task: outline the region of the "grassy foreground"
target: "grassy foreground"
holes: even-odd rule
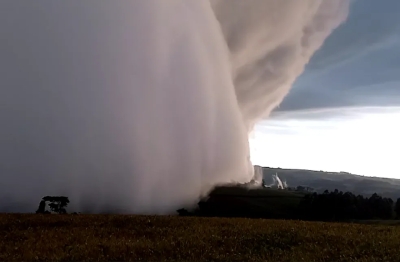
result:
[[[92,215],[39,215],[1,214],[0,219],[0,261],[30,261],[34,260],[57,261],[84,261],[107,260],[130,261],[327,261],[400,261],[400,227],[392,226],[349,224],[253,219],[204,218],[165,216]]]

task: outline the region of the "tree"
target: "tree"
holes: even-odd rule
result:
[[[303,217],[307,219],[327,221],[343,221],[351,219],[391,219],[393,216],[393,211],[394,203],[392,199],[388,198],[383,198],[375,193],[369,198],[365,198],[361,195],[356,196],[350,192],[344,192],[337,190],[330,192],[327,190],[320,194],[315,193],[311,195],[306,195],[301,203],[301,209],[303,212]],[[400,219],[400,197],[396,203],[395,210]]]
[[[46,203],[44,200],[41,200],[41,201],[38,208],[36,212],[37,214],[41,214],[45,213],[45,209]]]
[[[45,208],[46,202],[51,202],[48,204],[52,212],[63,214],[67,213],[65,208],[66,208],[69,202],[69,201],[68,197],[62,196],[47,196],[43,197],[41,202],[40,202],[38,210],[37,209],[36,213],[45,213]]]
[[[400,219],[400,198],[398,198],[395,205],[396,218],[399,219]]]

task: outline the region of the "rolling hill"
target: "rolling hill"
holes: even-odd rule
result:
[[[294,187],[301,186],[313,188],[315,191],[320,193],[326,190],[331,191],[337,189],[344,192],[347,191],[357,194],[368,196],[376,193],[384,197],[389,197],[394,200],[400,197],[400,179],[361,176],[343,172],[330,172],[294,169],[288,169],[263,167],[263,176],[267,183],[271,183],[273,174],[277,174],[283,182],[285,180],[289,187]]]

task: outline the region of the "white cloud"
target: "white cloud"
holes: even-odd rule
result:
[[[361,108],[339,108],[311,111],[284,113],[279,117],[264,121],[261,128],[257,127],[253,136],[250,140],[252,151],[253,160],[255,164],[285,168],[300,168],[333,171],[347,171],[362,175],[400,178],[400,167],[398,166],[397,153],[400,147],[400,107],[365,107]],[[275,132],[277,130],[268,128],[271,121],[272,126],[279,125],[286,133]],[[287,132],[287,130],[296,130],[296,132]]]

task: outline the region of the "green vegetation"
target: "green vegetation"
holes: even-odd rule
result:
[[[0,216],[0,261],[90,261],[107,260],[130,261],[292,261],[398,261],[400,254],[400,227],[386,226],[274,220],[234,218],[211,218],[164,216],[93,215],[38,215],[4,214]]]

